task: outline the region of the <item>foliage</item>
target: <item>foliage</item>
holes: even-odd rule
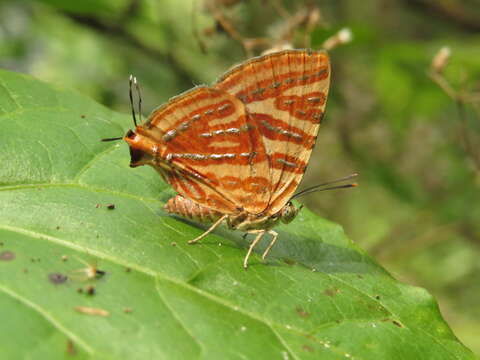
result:
[[[265,358],[278,357],[307,358],[370,357],[374,355],[392,359],[431,356],[441,359],[473,358],[457,340],[441,318],[436,303],[424,290],[398,283],[347,239],[340,227],[305,211],[293,225],[281,227],[281,241],[274,250],[270,266],[254,263],[247,272],[242,267],[243,243],[236,238],[237,246],[232,246],[230,234],[212,236],[201,245],[190,246],[185,243],[201,231],[191,224],[179,221],[162,213],[161,205],[172,193],[151,169],[135,171],[128,168],[126,145],[100,143],[97,139],[121,130],[128,119],[69,91],[53,89],[27,77],[2,71],[0,79],[3,94],[0,106],[5,123],[2,134],[1,207],[2,269],[0,281],[0,301],[9,314],[0,325],[3,332],[13,337],[1,337],[0,346],[7,357],[62,358],[65,352],[78,352],[80,357],[121,358],[161,357],[166,358]],[[79,312],[78,307],[100,309],[109,313],[105,318]],[[85,262],[106,272],[101,278],[84,271]],[[27,322],[29,337],[23,337]]]
[[[9,295],[2,297],[3,308],[15,309],[7,328],[18,335],[22,323],[32,324],[38,336],[21,340],[42,352],[61,345],[67,350],[65,329],[83,329],[80,337],[110,346],[107,339],[94,332],[100,321],[106,325],[97,331],[113,338],[117,319],[142,332],[146,329],[135,320],[138,301],[146,307],[140,320],[153,320],[149,310],[165,304],[156,284],[158,273],[167,274],[175,288],[179,282],[203,292],[192,294],[206,301],[206,292],[248,312],[257,311],[263,321],[274,312],[263,311],[254,300],[223,293],[229,280],[253,287],[278,306],[286,306],[286,299],[271,299],[273,288],[284,270],[304,279],[292,288],[312,290],[312,283],[320,289],[340,288],[332,303],[324,296],[319,308],[349,304],[343,296],[361,288],[361,282],[348,278],[344,265],[353,273],[364,260],[370,286],[379,279],[398,291],[410,306],[400,310],[387,305],[405,329],[383,322],[380,329],[395,333],[416,327],[419,318],[405,314],[413,309],[426,309],[434,324],[442,324],[433,302],[423,291],[397,283],[347,240],[337,226],[307,213],[283,230],[270,266],[255,265],[245,275],[235,268],[242,254],[243,241],[229,233],[218,233],[198,247],[186,246],[184,241],[199,233],[198,227],[164,216],[160,206],[171,194],[149,169],[127,169],[128,154],[124,146],[114,147],[99,143],[98,138],[122,135],[129,123],[128,117],[99,106],[90,99],[5,72],[0,90],[3,115],[1,183],[9,200],[1,201],[2,241],[1,251],[15,251],[17,259],[1,263],[2,286],[24,295],[30,310]],[[480,65],[479,7],[474,0],[406,0],[402,2],[371,1],[367,2],[250,0],[222,7],[226,15],[244,36],[276,39],[292,21],[273,6],[281,3],[289,14],[297,14],[310,3],[319,6],[321,18],[310,34],[311,46],[318,47],[344,25],[353,29],[354,41],[331,52],[334,78],[325,121],[303,187],[358,171],[360,188],[347,192],[325,193],[303,199],[315,212],[344,226],[350,237],[399,279],[428,289],[438,299],[444,316],[460,340],[479,353],[480,316],[478,298],[480,211],[479,172],[475,161],[480,143],[480,127],[478,101]],[[32,3],[9,0],[0,3],[0,67],[33,75],[47,82],[75,89],[114,110],[128,113],[127,78],[132,72],[141,80],[145,109],[151,109],[194,84],[209,83],[230,66],[245,59],[243,48],[216,24],[205,0],[194,7],[190,1],[112,0],[70,2],[48,0]],[[73,293],[87,284],[74,280],[55,286],[46,281],[49,271],[68,273],[83,266],[74,256],[87,260],[100,259],[100,266],[108,271],[106,278],[93,281],[99,292],[94,298]],[[433,55],[444,45],[449,45],[453,56],[442,74],[458,92],[472,95],[462,118],[454,101],[427,76]],[[70,304],[75,299],[109,306],[111,317],[104,319],[73,313]],[[353,288],[349,289],[324,276],[329,275],[328,260]],[[208,285],[194,277],[196,260],[202,269],[207,263]],[[463,351],[447,329],[444,340],[459,352]],[[324,324],[325,318],[303,318],[297,313],[294,320]],[[40,313],[34,306],[33,294],[44,297]],[[306,27],[300,28],[292,41],[301,45]],[[284,308],[281,325],[289,325],[290,308]],[[304,358],[310,353],[301,346],[290,351]],[[229,263],[228,270],[218,269],[217,256]],[[155,287],[156,300],[146,298],[148,286]],[[206,46],[207,54],[202,53],[193,26]],[[279,259],[288,258],[302,265],[285,266]],[[160,242],[161,236],[173,236],[177,247],[168,246],[172,239]],[[98,162],[80,171],[97,154]],[[357,313],[382,320],[364,309]],[[465,131],[472,145],[472,152],[465,145]],[[104,208],[106,203],[116,203],[115,211]],[[121,313],[124,306],[133,308],[132,314]],[[137,290],[142,300],[135,300],[130,293]],[[376,289],[369,289],[363,295],[376,296]],[[141,334],[137,346],[149,341]],[[132,266],[132,273],[122,273],[125,266]],[[63,309],[61,320],[56,319],[57,309]],[[78,353],[86,350],[74,340]],[[223,243],[222,248],[213,247],[212,241]],[[339,323],[330,330],[344,331]],[[15,101],[30,111],[18,110]],[[61,255],[69,255],[69,261],[61,262]],[[317,268],[316,274],[301,266]],[[234,1],[214,0],[226,4]],[[50,340],[39,345],[41,338]],[[371,298],[366,303],[378,304]]]

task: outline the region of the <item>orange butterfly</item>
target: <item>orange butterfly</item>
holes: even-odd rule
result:
[[[271,229],[280,221],[290,223],[301,209],[294,206],[291,200],[305,172],[324,112],[329,88],[330,66],[328,55],[322,51],[298,50],[287,50],[250,59],[227,72],[211,87],[199,86],[173,98],[167,103],[154,110],[145,123],[127,132],[123,139],[130,145],[131,167],[146,165],[153,166],[178,194],[166,202],[165,211],[198,221],[213,222],[212,226],[203,234],[188,243],[195,243],[207,235],[223,222],[233,229],[256,235],[243,262],[246,269],[249,257],[253,249],[267,232],[273,237],[261,258],[265,258],[279,235]],[[317,190],[317,186],[301,193]],[[354,183],[338,187],[352,187]]]

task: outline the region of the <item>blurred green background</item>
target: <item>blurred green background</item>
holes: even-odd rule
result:
[[[331,50],[333,71],[332,86],[327,112],[303,187],[340,177],[355,171],[360,173],[359,189],[313,194],[301,200],[320,215],[343,225],[348,235],[400,280],[426,288],[437,298],[444,316],[462,342],[480,355],[480,4],[478,0],[382,0],[349,1],[213,0],[87,0],[77,1],[47,0],[34,2],[2,0],[0,4],[0,67],[29,74],[47,82],[74,89],[117,111],[129,112],[128,75],[134,73],[142,85],[145,113],[177,94],[197,84],[210,83],[232,65],[283,41],[288,41],[295,47],[311,46],[316,49],[345,26],[351,29],[354,41]],[[438,77],[453,89],[453,99],[429,77],[432,59],[443,45],[451,49],[451,59]],[[125,162],[130,160],[125,146]]]

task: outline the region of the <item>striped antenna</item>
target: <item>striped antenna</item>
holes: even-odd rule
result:
[[[136,92],[137,90],[138,100],[138,108],[139,120],[141,123],[141,113],[142,99],[139,85],[138,84],[136,77],[132,75],[130,75],[129,80],[129,95],[132,114],[132,116],[135,127],[137,126],[137,122],[136,117],[135,110],[133,102],[133,87],[135,86]],[[114,137],[110,138],[106,138],[100,140],[103,142],[107,142],[116,141],[123,139],[123,137]]]
[[[136,77],[134,77],[133,80],[137,92],[138,100],[138,107],[137,109],[139,118],[139,122],[141,123],[142,111],[141,113],[142,105],[142,98],[139,85],[137,81]],[[133,104],[132,107],[133,109]]]
[[[137,125],[135,110],[133,102],[133,92],[132,87],[133,89],[133,83],[137,84],[136,83],[136,78],[131,74],[129,78],[129,94],[132,116],[135,127],[139,125]]]
[[[295,198],[297,198],[313,192],[338,189],[354,187],[359,186],[357,185],[359,184],[355,183],[324,188],[325,186],[345,181],[358,176],[358,173],[354,173],[349,175],[342,178],[331,181],[330,181],[313,186],[303,190],[298,193],[293,195],[290,199],[291,200]]]

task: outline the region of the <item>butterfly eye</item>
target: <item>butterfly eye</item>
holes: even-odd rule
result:
[[[129,130],[128,131],[125,136],[125,138],[134,139],[136,135],[131,129]]]

